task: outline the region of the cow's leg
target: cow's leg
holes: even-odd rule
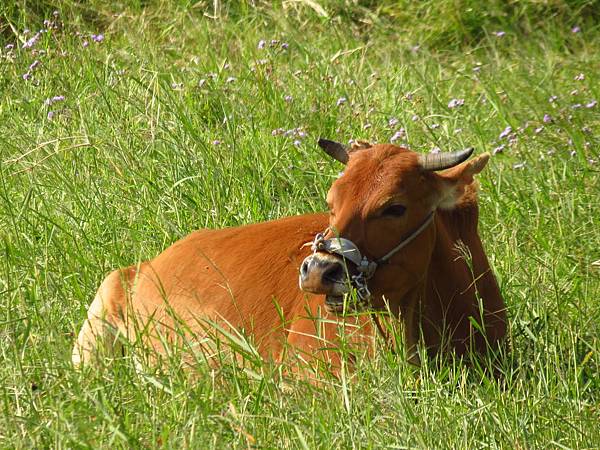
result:
[[[125,315],[129,290],[136,272],[135,266],[130,268],[114,271],[106,277],[99,288],[95,297],[88,310],[87,317],[80,331],[72,353],[72,361],[75,366],[85,365],[95,362],[101,355],[110,356],[114,355],[116,350],[119,346],[118,342],[120,333],[126,333]]]

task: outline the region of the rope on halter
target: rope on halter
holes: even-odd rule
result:
[[[352,281],[356,288],[358,297],[363,301],[371,297],[371,294],[368,288],[368,281],[374,274],[379,265],[387,263],[391,257],[415,239],[433,221],[434,217],[435,211],[431,211],[420,226],[404,239],[395,247],[382,257],[372,261],[362,254],[358,248],[351,240],[339,237],[325,239],[325,235],[329,229],[329,227],[323,232],[316,235],[311,245],[313,253],[320,251],[338,255],[353,262],[357,268],[357,274],[352,276]]]

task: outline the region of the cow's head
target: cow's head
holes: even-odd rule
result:
[[[402,147],[386,144],[371,145],[362,142],[349,149],[338,143],[321,139],[318,143],[328,154],[346,165],[344,172],[332,185],[326,197],[330,212],[329,227],[322,239],[332,243],[338,238],[343,238],[354,244],[364,261],[377,262],[375,271],[362,279],[368,282],[371,306],[375,308],[384,307],[385,300],[394,308],[401,307],[402,299],[421,285],[425,278],[435,245],[436,235],[435,220],[429,220],[437,209],[451,209],[459,202],[467,186],[473,182],[473,176],[483,169],[490,157],[487,153],[466,162],[473,150],[431,154],[419,154]],[[350,279],[360,273],[355,259],[342,257],[343,252],[331,251],[326,247],[315,246],[315,252],[303,261],[300,271],[300,286],[303,291],[326,295],[326,306],[330,311],[339,312],[343,307],[343,295],[349,291]],[[401,249],[391,254],[385,261],[381,259],[400,245]]]

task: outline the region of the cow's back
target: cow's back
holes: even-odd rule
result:
[[[299,290],[297,280],[300,263],[311,249],[302,246],[327,225],[327,215],[313,214],[286,218],[274,221],[218,230],[200,230],[178,241],[159,255],[141,266],[133,284],[130,307],[123,310],[133,311],[137,323],[128,325],[139,329],[149,322],[161,324],[161,331],[154,324],[151,329],[168,333],[180,319],[187,332],[196,337],[202,337],[212,321],[223,327],[234,327],[250,335],[263,353],[277,352],[285,337],[284,323],[307,295]]]

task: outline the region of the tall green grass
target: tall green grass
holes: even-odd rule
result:
[[[600,444],[600,312],[599,113],[598,36],[594,2],[490,2],[488,9],[472,2],[294,2],[290,3],[166,2],[61,2],[10,2],[0,7],[0,90],[0,357],[0,446],[7,448],[78,447],[246,447],[597,448]],[[414,368],[382,345],[377,357],[363,360],[341,380],[324,377],[319,387],[279,374],[280,369],[249,356],[246,367],[226,363],[216,369],[201,365],[193,372],[179,370],[177,357],[164,367],[137,369],[129,357],[95,370],[76,372],[70,365],[70,349],[98,284],[109,270],[151,257],[195,228],[237,225],[325,209],[325,193],[341,168],[321,154],[314,144],[319,135],[347,142],[351,137],[386,142],[402,128],[400,141],[419,151],[475,146],[480,152],[498,150],[481,179],[480,231],[509,309],[511,351],[503,363],[504,379],[496,380],[457,361]],[[43,34],[31,49],[21,47],[58,8],[57,28]],[[464,106],[448,108],[451,99],[464,99]],[[91,34],[104,33],[103,42],[92,41]],[[47,106],[44,101],[56,96],[66,97]]]

